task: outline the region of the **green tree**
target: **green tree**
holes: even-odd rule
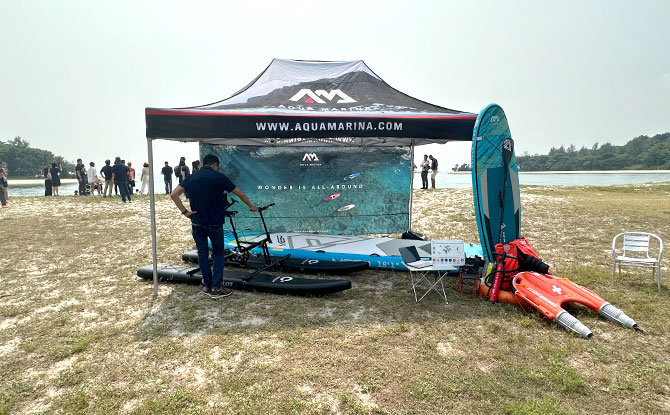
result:
[[[670,169],[670,132],[650,137],[643,135],[634,138],[622,146],[617,146],[607,142],[601,145],[597,142],[589,149],[583,145],[578,151],[572,143],[566,149],[562,144],[559,148],[552,147],[547,155],[529,155],[525,151],[523,155],[515,157],[520,170],[525,171],[570,170],[604,170],[627,169]]]
[[[70,177],[70,173],[74,168],[74,164],[66,161],[60,156],[56,156],[51,152],[46,150],[31,148],[28,141],[18,136],[5,142],[0,142],[0,158],[6,165],[9,176],[29,177],[40,176],[42,175],[43,168],[50,167],[53,162],[61,163],[63,170],[63,177]]]

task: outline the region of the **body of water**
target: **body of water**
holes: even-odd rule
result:
[[[521,185],[562,186],[602,186],[665,182],[670,182],[670,173],[665,172],[659,173],[647,172],[641,173],[625,172],[623,173],[520,173],[519,178]],[[436,188],[467,188],[472,186],[471,174],[438,173],[436,177]],[[23,185],[13,184],[10,177],[9,196],[37,196],[44,195],[44,185]],[[73,195],[78,188],[77,182],[60,186],[59,191],[60,195]],[[164,185],[162,175],[156,180],[155,188],[157,193],[164,193]],[[413,185],[416,190],[421,187],[421,179],[420,174],[417,170],[414,175]],[[137,188],[141,188],[141,182],[137,181]],[[173,187],[178,183],[173,180]]]
[[[24,185],[13,183],[10,176],[9,181],[9,196],[40,196],[45,194],[45,188],[43,183],[39,185]],[[59,188],[59,196],[65,196],[74,195],[74,191],[78,189],[78,183],[68,183],[66,184],[62,184]],[[162,174],[159,180],[155,180],[155,190],[157,194],[165,194],[165,188]],[[136,180],[136,189],[141,189],[141,181]],[[173,178],[173,187],[178,184],[177,180]],[[145,193],[149,193],[148,184]]]
[[[601,186],[635,184],[663,182],[670,182],[670,173],[666,172],[658,173],[651,173],[647,172],[641,173],[630,172],[622,173],[522,173],[519,174],[519,181],[521,185],[562,186]],[[436,179],[436,187],[441,188],[465,188],[472,187],[472,178],[471,173],[463,174],[442,173],[438,172]],[[421,188],[421,178],[419,172],[415,172],[413,186],[416,189]],[[430,174],[428,180],[430,185]]]

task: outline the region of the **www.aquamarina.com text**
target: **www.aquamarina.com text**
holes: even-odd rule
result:
[[[290,123],[286,122],[282,123],[274,123],[256,122],[257,131],[402,131],[404,123],[400,122],[381,121],[376,124],[372,122],[306,122]]]

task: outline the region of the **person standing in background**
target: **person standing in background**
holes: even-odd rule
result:
[[[149,178],[150,174],[149,170],[149,166],[148,162],[145,162],[142,169],[141,174],[141,180],[142,184],[140,192],[140,194],[144,194],[144,191],[147,186],[149,182]]]
[[[102,174],[105,181],[105,185],[103,191],[103,197],[107,197],[107,192],[109,189],[109,196],[112,197],[112,190],[114,186],[113,183],[113,173],[110,160],[105,160],[105,166],[102,167],[100,173]]]
[[[45,196],[51,196],[52,194],[52,178],[48,168],[44,168],[43,170],[43,174],[45,179],[44,183],[45,185]]]
[[[192,169],[191,174],[195,174],[196,172],[200,170],[200,160],[196,160],[192,162]]]
[[[58,164],[54,162],[50,170],[50,174],[52,178],[52,192],[54,196],[58,196],[59,194],[58,189],[61,184],[60,178],[59,175],[62,171],[61,165],[59,162]]]
[[[101,195],[101,187],[100,182],[98,179],[98,173],[94,162],[90,162],[90,166],[87,173],[87,177],[90,188],[90,193],[92,196],[97,188],[98,195]]]
[[[127,162],[127,166],[129,170],[129,184],[130,188],[129,190],[130,194],[134,194],[135,184],[135,180],[136,174],[135,170],[132,166],[132,162]]]
[[[145,162],[142,169],[141,174],[141,178],[142,184],[141,189],[139,193],[144,195],[144,191],[146,187],[148,190],[148,188],[150,176],[149,166],[148,162]]]
[[[188,166],[184,163],[181,167],[181,174],[182,178],[181,182],[187,178],[191,175],[191,172]]]
[[[9,208],[8,201],[8,189],[7,170],[4,166],[3,162],[0,160],[0,204],[2,208]]]
[[[432,189],[435,189],[436,176],[438,169],[438,160],[431,155],[430,154],[429,158],[431,161],[431,168],[432,172],[431,175],[431,179]]]
[[[112,175],[114,183],[118,186],[122,198],[122,202],[126,204],[126,198],[128,202],[132,203],[130,192],[129,175],[129,170],[124,161],[117,156],[115,160],[114,166],[112,167],[113,175]]]
[[[164,177],[165,188],[166,194],[170,194],[172,191],[172,178],[173,170],[171,166],[170,168],[168,161],[165,161],[165,164],[161,171]]]
[[[174,172],[176,177],[177,177],[179,185],[182,181],[182,176],[181,169],[184,164],[185,166],[185,157],[182,156],[177,166],[174,167]]]
[[[429,161],[428,160],[428,155],[424,155],[424,159],[421,161],[420,166],[422,170],[421,173],[422,185],[421,189],[428,189],[428,173],[430,165]]]
[[[180,167],[181,175],[180,184],[187,178],[191,175],[190,170],[186,164],[185,163],[185,157],[181,157],[180,162]],[[186,199],[189,199],[189,193],[187,189],[184,193]]]
[[[77,159],[77,164],[75,167],[75,171],[79,186],[78,187],[79,195],[84,195],[85,187],[87,180],[86,170],[84,165],[82,159]]]

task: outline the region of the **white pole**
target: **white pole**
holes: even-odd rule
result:
[[[412,229],[412,218],[413,196],[413,180],[414,172],[413,168],[414,162],[414,139],[410,146],[411,151],[410,152],[410,169],[411,173],[410,188],[410,192],[409,215],[409,227],[408,231]]]
[[[153,155],[153,146],[152,148],[153,138],[147,137],[147,141],[149,162],[149,182],[150,204],[151,227],[152,245],[153,271],[153,293],[154,299],[158,294],[158,286],[157,263],[157,240],[156,231],[155,208],[154,170]]]

